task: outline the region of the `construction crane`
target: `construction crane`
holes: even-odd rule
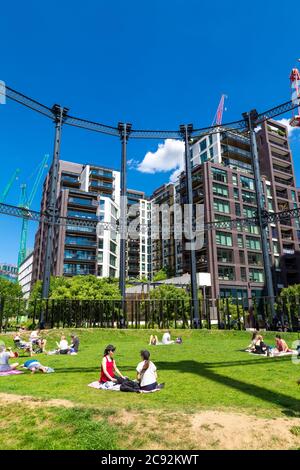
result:
[[[294,114],[290,120],[290,125],[293,127],[300,127],[300,73],[298,69],[297,68],[293,68],[291,73],[290,76],[291,92],[292,96],[292,101],[297,107],[293,109],[292,113]]]
[[[227,99],[227,95],[223,94],[222,94],[214,119],[212,123],[212,126],[217,126],[222,124],[222,122],[224,107],[225,99]],[[226,111],[226,108],[225,109]]]
[[[47,167],[47,162],[50,155],[46,154],[43,159],[38,169],[37,175],[29,197],[27,197],[27,185],[22,183],[21,188],[21,194],[19,203],[19,207],[23,209],[28,209],[29,211],[35,196],[41,179],[43,174],[43,170]],[[27,248],[28,226],[28,218],[22,218],[22,224],[21,235],[19,248],[18,259],[18,269],[25,259],[27,254]]]
[[[4,203],[5,202],[11,188],[13,184],[18,178],[19,172],[20,174],[20,169],[17,168],[14,172],[11,178],[3,191],[0,195],[0,203]]]

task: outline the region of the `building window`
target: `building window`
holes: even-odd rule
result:
[[[110,251],[115,254],[116,254],[117,248],[116,242],[115,244],[113,241],[110,241]]]
[[[226,197],[228,197],[229,193],[228,192],[228,188],[225,186],[215,183],[213,185],[213,194],[216,195]]]
[[[103,249],[103,239],[101,238],[99,238],[98,243],[98,247],[99,249]]]
[[[246,245],[247,249],[253,250],[251,249],[257,250],[261,250],[261,246],[260,239],[252,237],[246,237]]]
[[[217,231],[216,234],[216,244],[218,244],[224,246],[232,246],[232,235],[229,233]]]
[[[243,251],[239,251],[239,256],[240,264],[245,264],[245,255]]]
[[[214,210],[218,212],[229,214],[230,212],[230,207],[228,202],[218,199],[214,199]]]
[[[247,282],[247,276],[246,269],[245,267],[241,267],[240,269],[241,275],[241,281],[246,282]]]
[[[255,204],[256,204],[256,200],[255,193],[253,193],[243,190],[242,193],[242,199],[244,203]]]
[[[240,175],[240,179],[242,187],[242,188],[252,190],[256,189],[254,187],[254,180],[250,178]]]
[[[239,203],[235,203],[235,213],[237,217],[240,217],[241,215],[241,208]]]
[[[249,265],[253,265],[262,266],[263,264],[262,255],[258,253],[256,253],[248,252],[248,263]]]
[[[116,277],[116,270],[112,268],[110,268],[109,271],[109,277],[114,278]]]
[[[234,186],[237,186],[238,185],[238,181],[237,174],[232,174],[232,182]]]
[[[296,193],[296,192],[292,190],[291,193],[292,200],[295,202],[297,202]]]
[[[231,281],[235,280],[235,269],[234,267],[222,266],[218,266],[218,276],[219,280],[222,280]]]
[[[214,168],[212,168],[213,179],[220,182],[227,183],[227,175],[226,171],[220,169]]]
[[[264,281],[264,274],[262,270],[258,270],[250,268],[249,271],[249,278],[250,282],[256,282],[263,283]]]
[[[115,256],[111,254],[110,257],[110,265],[115,266],[116,266],[116,258]]]
[[[102,265],[99,265],[97,268],[97,275],[100,277],[102,277],[103,273],[103,269]]]
[[[233,261],[233,254],[232,250],[225,250],[217,248],[217,258],[218,262],[223,263],[232,263]]]
[[[243,217],[247,218],[251,218],[255,216],[255,209],[251,207],[245,206],[243,208]]]
[[[233,188],[234,199],[237,200],[239,200],[239,189],[237,188]]]
[[[98,254],[97,258],[98,262],[102,263],[103,261],[103,251],[99,251]]]
[[[200,142],[200,152],[205,150],[207,147],[207,142],[206,138]]]
[[[238,246],[239,248],[243,248],[244,246],[244,244],[243,235],[239,235],[237,236]]]

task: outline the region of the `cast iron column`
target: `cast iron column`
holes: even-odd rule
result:
[[[192,181],[191,162],[190,147],[189,142],[190,138],[193,128],[192,123],[188,125],[180,125],[180,132],[183,138],[185,145],[185,172],[186,190],[188,210],[188,231],[191,238],[193,231],[193,198]],[[192,314],[192,322],[191,327],[193,327],[193,321],[195,322],[194,325],[195,329],[200,327],[199,313],[198,290],[197,282],[196,259],[196,252],[192,245],[194,241],[190,240],[191,249],[190,250],[190,272],[191,286]]]
[[[121,293],[122,303],[122,310],[125,320],[126,310],[126,304],[125,300],[126,290],[126,263],[127,241],[127,144],[129,135],[131,128],[131,124],[119,123],[118,126],[121,142],[122,147],[121,152],[121,193],[120,216],[120,251],[119,274],[119,288]]]
[[[54,227],[57,215],[56,210],[57,189],[58,181],[59,165],[60,149],[62,125],[68,111],[68,109],[55,104],[52,109],[55,116],[54,122],[55,124],[55,135],[53,159],[50,174],[50,192],[48,197],[47,210],[49,221],[47,228],[47,234],[45,254],[43,275],[42,296],[45,299],[49,297],[50,281],[52,259],[53,243]],[[42,323],[44,319],[42,310],[40,322]]]
[[[266,229],[268,225],[267,215],[268,214],[265,208],[264,197],[262,187],[258,154],[255,129],[255,125],[258,114],[256,110],[252,110],[248,113],[244,113],[243,116],[247,122],[250,135],[250,139],[252,160],[252,165],[254,176],[255,187],[257,203],[257,214],[261,237],[262,248],[264,267],[266,284],[267,294],[269,298],[272,317],[276,317],[274,303],[274,292],[272,274],[269,255],[267,232]]]

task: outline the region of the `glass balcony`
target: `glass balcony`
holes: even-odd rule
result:
[[[95,268],[92,266],[84,264],[83,265],[79,264],[64,264],[64,269],[63,271],[64,275],[69,275],[73,276],[78,275],[95,275]]]
[[[67,215],[68,217],[77,218],[82,218],[94,220],[98,220],[98,218],[96,214],[95,213],[82,211],[76,210],[68,210]]]
[[[113,173],[110,171],[99,169],[93,169],[90,171],[90,175],[102,177],[109,178],[113,178]]]
[[[80,237],[66,237],[65,242],[66,245],[89,246],[87,247],[96,247],[96,241],[88,238]]]
[[[93,202],[92,199],[81,198],[77,197],[70,197],[68,201],[71,204],[87,206],[91,206],[93,205],[92,202]]]
[[[90,183],[90,187],[93,188],[107,188],[111,189],[113,188],[113,184],[111,183],[100,181],[91,181]]]

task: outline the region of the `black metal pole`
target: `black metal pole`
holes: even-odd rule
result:
[[[57,191],[59,167],[60,148],[61,138],[62,124],[68,110],[67,108],[63,108],[58,105],[54,105],[52,109],[55,116],[55,136],[53,158],[50,175],[50,186],[49,201],[47,205],[47,210],[50,220],[47,229],[47,235],[45,253],[42,289],[42,298],[49,298],[50,281],[52,258],[54,227],[56,220],[56,207]],[[44,319],[44,314],[42,308],[40,322],[43,323]]]
[[[190,123],[189,125],[180,125],[180,132],[183,138],[185,145],[185,177],[186,189],[188,212],[188,231],[191,238],[193,231],[193,197],[192,182],[191,161],[189,140],[193,129],[193,127]],[[196,254],[193,244],[192,240],[190,240],[191,247],[190,252],[190,269],[191,289],[192,311],[192,317],[194,320],[194,327],[198,329],[200,325],[199,314],[198,291],[197,281],[196,262]]]
[[[254,176],[255,189],[257,202],[257,214],[260,231],[265,275],[267,294],[270,300],[270,305],[272,317],[275,318],[274,293],[273,282],[269,254],[267,233],[266,229],[268,225],[267,217],[267,212],[264,205],[264,197],[262,187],[258,153],[257,146],[255,128],[255,124],[258,114],[256,110],[253,110],[248,113],[244,113],[243,116],[247,121],[250,136],[250,140],[252,160],[252,165]]]
[[[126,303],[125,299],[126,293],[126,264],[127,242],[127,144],[129,135],[131,128],[131,124],[119,123],[118,126],[121,142],[122,147],[121,152],[121,192],[120,215],[120,250],[119,273],[119,288],[121,293],[122,303],[122,310],[124,318],[126,314]]]

